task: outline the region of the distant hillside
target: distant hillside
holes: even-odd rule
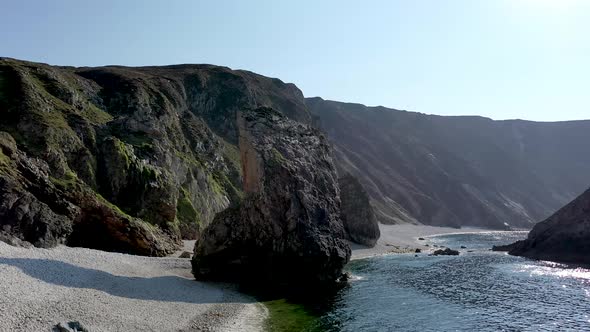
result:
[[[543,219],[584,191],[590,183],[590,154],[586,153],[590,135],[590,121],[543,123],[518,120],[496,121],[481,117],[462,117],[439,116],[324,100],[320,98],[308,98],[306,102],[317,123],[326,133],[334,146],[338,167],[358,177],[370,195],[380,222],[385,223],[407,222],[434,225],[457,226],[465,225],[498,228],[529,228],[536,222]]]

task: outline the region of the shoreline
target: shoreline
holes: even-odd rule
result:
[[[377,256],[389,254],[414,253],[417,248],[424,252],[434,248],[425,245],[425,241],[418,240],[418,238],[424,238],[442,235],[490,232],[499,231],[489,229],[470,227],[455,228],[405,224],[395,225],[387,225],[379,224],[381,236],[374,247],[368,247],[360,245],[354,243],[350,243],[352,251],[351,260],[362,259]]]
[[[188,332],[197,331],[265,331],[271,314],[266,304],[238,291],[235,285],[220,283],[195,281],[191,273],[190,259],[177,257],[185,251],[191,251],[195,241],[184,241],[184,247],[168,257],[156,258],[100,251],[91,249],[60,246],[51,249],[14,247],[0,241],[0,307],[0,330],[49,330],[60,322],[78,321],[91,331],[119,331],[172,330]],[[374,248],[351,243],[352,260],[389,254],[412,253],[417,249],[428,251],[434,249],[419,239],[441,235],[496,231],[482,228],[455,228],[420,225],[380,225],[381,236]]]

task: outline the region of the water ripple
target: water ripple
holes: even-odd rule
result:
[[[570,268],[564,265],[547,262],[537,262],[500,253],[487,251],[493,244],[506,243],[522,237],[523,233],[486,233],[482,234],[457,234],[430,238],[431,243],[457,248],[462,244],[476,251],[455,257],[436,257],[405,255],[394,255],[355,261],[349,266],[356,280],[336,297],[331,310],[322,317],[322,329],[330,331],[550,331],[590,331],[590,269]]]

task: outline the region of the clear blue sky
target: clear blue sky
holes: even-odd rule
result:
[[[282,1],[278,0],[258,1],[198,1],[160,1],[0,0],[0,55],[61,65],[157,65],[181,63],[209,63],[249,70],[297,84],[305,95],[444,115],[477,114],[497,119],[518,118],[537,120],[561,120],[590,118],[590,0],[484,0]]]

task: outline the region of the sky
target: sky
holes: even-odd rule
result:
[[[480,115],[497,119],[522,119],[544,121],[590,119],[590,0],[324,0],[307,1],[251,0],[166,0],[114,0],[92,1],[66,0],[0,0],[0,56],[60,65],[93,66],[113,64],[134,66],[188,63],[208,63],[249,70],[297,84],[306,97],[320,96],[325,99],[360,103],[441,115]]]

